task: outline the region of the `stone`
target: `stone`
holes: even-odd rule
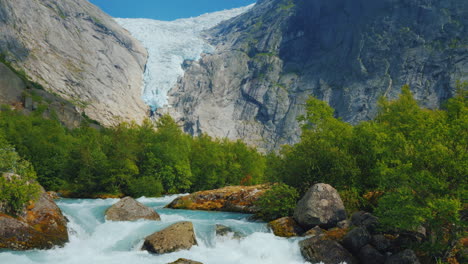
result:
[[[341,221],[337,223],[337,227],[343,229],[347,229],[351,226],[351,222],[350,221],[346,219],[346,220]]]
[[[143,75],[147,58],[147,53],[143,45],[136,40],[111,17],[87,1],[79,0],[43,1],[16,0],[0,2],[0,45],[0,53],[6,55],[5,60],[10,62],[19,71],[23,71],[30,80],[43,86],[45,90],[55,93],[70,101],[74,101],[80,113],[84,111],[86,115],[106,126],[119,124],[123,121],[141,123],[148,115],[148,108],[142,100]],[[28,107],[34,107],[33,102],[27,102]]]
[[[311,229],[310,229],[304,233],[304,236],[316,237],[317,236],[324,236],[325,234],[324,230],[322,229],[318,226],[315,227]]]
[[[235,231],[230,227],[218,224],[216,224],[215,228],[215,232],[216,236],[228,236],[231,234],[234,239],[241,239],[243,236],[243,234],[239,232]]]
[[[188,250],[193,246],[197,244],[192,222],[180,222],[170,226],[147,237],[146,237],[143,245],[142,250],[146,250],[152,253],[161,254],[174,252],[182,250]]]
[[[384,235],[380,234],[378,234],[372,236],[371,241],[370,243],[378,250],[382,252],[386,251],[387,250],[391,247],[391,243],[389,239],[387,239]]]
[[[258,212],[258,207],[254,204],[261,196],[264,192],[270,188],[270,185],[255,185],[253,186],[230,186],[218,189],[196,192],[186,196],[179,197],[166,206],[167,208],[178,209],[200,210],[213,211],[222,211],[246,213],[252,214]]]
[[[133,221],[141,219],[150,220],[155,220],[159,221],[160,217],[158,213],[154,210],[146,206],[141,203],[130,197],[125,197],[107,209],[105,214],[107,220],[116,221]]]
[[[32,203],[20,213],[18,217],[14,217],[0,211],[0,248],[15,250],[49,249],[55,246],[63,246],[68,240],[67,220],[53,200],[46,192],[41,191],[38,199]]]
[[[371,237],[369,233],[365,228],[361,227],[357,227],[348,232],[344,237],[342,242],[343,246],[351,252],[355,254],[359,252],[362,247],[370,242]]]
[[[358,255],[359,259],[362,264],[384,264],[386,257],[373,247],[371,245],[367,244],[361,248]]]
[[[384,264],[420,264],[419,260],[413,250],[407,249],[403,251],[395,254],[394,254],[387,258],[387,259]]]
[[[358,264],[357,260],[344,248],[337,242],[333,240],[329,239],[325,239],[321,237],[312,237],[299,242],[299,245],[302,256],[308,261],[312,263],[336,264],[340,264],[344,262],[348,264]]]
[[[167,264],[203,264],[203,263],[196,261],[191,260],[183,258],[179,258],[179,259],[173,262]]]
[[[303,228],[300,227],[292,217],[283,217],[270,222],[268,223],[269,227],[271,228],[273,232],[276,236],[285,237],[290,237],[301,236],[305,232]]]
[[[370,233],[374,232],[379,222],[378,223],[378,218],[374,216],[370,213],[362,211],[358,211],[358,212],[353,213],[351,217],[351,224],[355,226],[362,227],[366,228]]]
[[[337,191],[331,185],[320,183],[312,186],[298,203],[294,211],[293,217],[299,225],[306,229],[309,229],[318,225],[325,228],[335,227],[339,221],[346,220],[346,212],[342,201]]]

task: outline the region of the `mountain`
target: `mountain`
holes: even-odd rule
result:
[[[216,49],[210,54],[203,54],[199,60],[187,60],[182,64],[185,72],[169,93],[168,106],[159,109],[158,113],[169,113],[183,124],[185,131],[195,135],[202,133],[233,139],[240,138],[265,150],[276,149],[283,144],[292,144],[298,141],[300,133],[297,117],[303,113],[305,100],[311,95],[327,102],[336,109],[336,115],[353,124],[370,119],[376,114],[378,99],[382,96],[395,98],[404,84],[409,84],[417,100],[425,107],[437,108],[448,98],[454,95],[456,80],[468,80],[468,6],[464,0],[354,0],[260,0],[252,9],[239,16],[224,22],[206,32],[206,38]]]
[[[147,53],[144,47],[110,17],[85,0],[0,0],[0,56],[2,63],[9,66],[24,78],[35,83],[51,94],[62,97],[74,105],[77,113],[81,112],[105,125],[112,125],[124,121],[141,121],[148,115],[148,108],[141,98],[141,88],[143,84],[143,74],[147,58]],[[14,94],[8,95],[8,89],[3,86],[0,89],[0,96],[5,102],[9,98],[15,98]],[[14,81],[2,80],[10,84]]]

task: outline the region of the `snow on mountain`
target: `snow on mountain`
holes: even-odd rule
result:
[[[201,35],[202,31],[213,27],[223,21],[239,15],[250,9],[253,5],[250,6],[206,14],[194,18],[180,19],[173,21],[163,21],[148,19],[125,19],[119,18],[115,20],[132,34],[137,39],[142,42],[148,51],[149,55],[144,76],[145,84],[143,95],[144,101],[154,110],[167,104],[167,93],[173,87],[177,80],[184,72],[181,66],[184,60],[199,60],[201,53],[210,53],[215,49],[205,41]]]

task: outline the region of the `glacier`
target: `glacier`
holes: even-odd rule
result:
[[[153,111],[168,104],[168,100],[167,95],[169,91],[176,83],[179,77],[183,75],[182,63],[186,60],[199,60],[202,53],[210,53],[214,51],[214,47],[205,41],[202,35],[203,31],[213,27],[224,21],[239,15],[250,9],[254,5],[249,6],[205,14],[197,17],[180,19],[172,21],[164,21],[149,19],[115,18],[116,21],[142,43],[148,51],[148,60],[144,76],[143,100],[151,107]]]

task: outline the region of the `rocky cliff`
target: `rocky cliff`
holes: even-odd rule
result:
[[[168,112],[183,124],[186,131],[193,134],[207,133],[214,136],[236,139],[241,138],[263,149],[277,149],[280,145],[298,142],[300,134],[299,123],[295,120],[304,110],[304,101],[311,95],[328,102],[336,111],[336,115],[351,123],[372,118],[376,114],[378,100],[381,96],[396,97],[402,85],[409,84],[418,101],[425,107],[435,108],[454,94],[456,80],[468,80],[468,5],[462,0],[358,0],[354,1],[338,0],[259,0],[254,8],[242,15],[223,23],[206,33],[208,40],[216,46],[216,53],[203,55],[199,61],[188,61],[184,63],[185,74],[170,92],[169,107],[159,110],[160,114]]]
[[[0,0],[0,53],[2,60],[19,71],[30,80],[42,85],[48,92],[57,94],[75,105],[79,113],[83,111],[90,117],[106,125],[116,124],[120,121],[143,120],[147,114],[147,107],[142,100],[143,73],[147,57],[146,50],[110,17],[85,0]],[[0,97],[7,92],[2,91]]]

